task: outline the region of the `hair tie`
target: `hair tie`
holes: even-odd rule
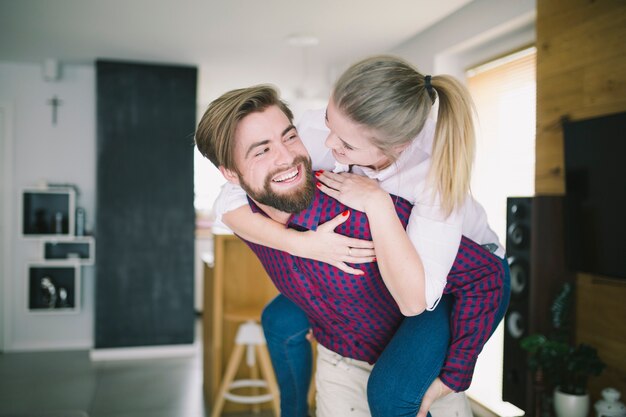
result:
[[[433,88],[431,84],[431,75],[428,75],[424,77],[425,87],[429,94],[429,95],[432,94]]]

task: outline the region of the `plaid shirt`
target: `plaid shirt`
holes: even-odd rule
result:
[[[293,256],[288,253],[245,241],[258,257],[279,291],[299,306],[308,315],[316,340],[327,348],[343,356],[375,363],[404,318],[382,279],[376,263],[353,265],[365,272],[361,277],[348,274],[326,263]],[[469,388],[477,357],[496,324],[494,318],[502,296],[503,271],[500,259],[463,236],[456,260],[450,272],[444,292],[456,296],[451,318],[452,341],[440,375],[443,383],[458,392]],[[340,234],[361,239],[372,240],[367,216],[342,204],[316,189],[315,199],[309,208],[290,217],[287,227],[301,231],[312,230],[349,209],[350,217],[334,230]],[[394,197],[395,208],[401,223],[406,227],[412,207],[409,202],[399,197]],[[261,211],[250,199],[252,211]]]

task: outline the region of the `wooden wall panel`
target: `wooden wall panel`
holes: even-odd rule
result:
[[[600,398],[600,391],[607,386],[615,387],[621,391],[623,395],[626,394],[626,357],[625,353],[626,339],[626,331],[624,331],[626,316],[626,280],[618,280],[587,274],[579,274],[577,281],[576,313],[577,329],[577,342],[589,344],[597,348],[601,357],[608,365],[601,376],[590,380],[590,390],[593,398]]]
[[[537,194],[565,194],[562,117],[569,116],[573,121],[626,111],[626,0],[537,0],[537,121],[535,189]],[[579,273],[577,280],[577,340],[590,344],[597,348],[603,360],[608,363],[608,368],[600,378],[592,379],[590,386],[593,402],[599,398],[599,391],[606,386],[614,386],[626,394],[626,293],[626,282],[622,280],[594,277]]]
[[[565,194],[562,132],[560,126],[561,117],[568,116],[574,120],[626,111],[626,31],[626,3],[622,0],[538,0],[537,5],[537,96],[536,194]]]

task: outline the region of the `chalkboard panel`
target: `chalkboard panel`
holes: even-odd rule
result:
[[[96,64],[97,80],[97,209],[96,229],[97,239],[95,348],[108,348],[192,343],[194,338],[194,302],[193,292],[195,215],[193,205],[193,135],[195,127],[196,87],[196,69],[191,67],[150,65],[99,60]]]

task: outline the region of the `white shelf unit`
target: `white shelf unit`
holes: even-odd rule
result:
[[[25,297],[23,301],[28,314],[77,314],[81,308],[81,285],[82,267],[95,265],[95,239],[91,236],[76,236],[76,190],[73,186],[51,187],[29,187],[21,190],[21,206],[19,212],[20,236],[39,245],[37,258],[26,263],[25,272]]]

